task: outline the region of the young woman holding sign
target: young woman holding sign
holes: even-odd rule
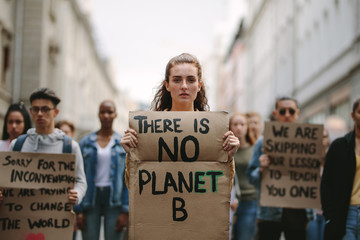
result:
[[[205,95],[205,88],[202,79],[202,73],[201,66],[197,59],[192,55],[187,53],[183,53],[171,59],[166,66],[165,79],[161,84],[152,102],[152,109],[156,111],[207,111],[209,108],[207,103],[207,99]],[[224,134],[223,149],[228,152],[228,158],[229,162],[232,161],[235,153],[240,144],[239,140],[230,130]],[[138,143],[136,130],[131,129],[127,129],[121,139],[121,144],[128,154],[130,148],[136,147]],[[126,176],[128,179],[128,170]]]
[[[336,139],[330,146],[326,156],[324,169],[321,182],[321,200],[323,212],[326,222],[324,239],[360,239],[360,223],[359,219],[360,211],[360,98],[354,102],[351,115],[354,122],[354,130],[350,132],[343,137]]]
[[[254,239],[255,235],[256,225],[257,194],[257,190],[255,186],[249,183],[246,174],[246,170],[250,161],[255,141],[251,133],[249,125],[249,118],[245,114],[239,113],[235,113],[230,117],[229,126],[230,130],[238,137],[241,143],[240,147],[235,155],[235,166],[236,174],[241,191],[241,198],[238,204],[235,215],[236,217],[235,223],[233,228],[235,240],[241,240]]]

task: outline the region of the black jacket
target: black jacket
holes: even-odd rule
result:
[[[327,222],[325,229],[325,239],[341,239],[345,233],[345,227],[351,196],[356,167],[355,148],[355,132],[353,131],[347,134],[343,137],[337,139],[331,144],[326,156],[324,169],[321,182],[321,199],[323,214]]]

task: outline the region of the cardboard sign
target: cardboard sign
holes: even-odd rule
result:
[[[0,186],[15,188],[58,188],[75,184],[75,156],[72,154],[55,154],[33,153],[5,152],[0,152]]]
[[[324,157],[322,144],[323,132],[323,125],[271,122],[266,122],[264,132],[264,152],[270,157],[270,166],[262,173],[260,205],[265,206],[277,207],[300,208],[320,208],[320,173],[321,159]]]
[[[181,161],[185,162],[206,161],[212,161],[227,162],[227,154],[222,150],[223,136],[228,130],[227,114],[224,112],[214,112],[210,114],[209,112],[191,112],[187,111],[181,112],[161,112],[150,111],[146,112],[130,112],[130,127],[138,132],[137,136],[139,143],[137,147],[131,149],[131,157],[133,160],[150,161]]]
[[[9,152],[0,152],[0,187],[3,192],[4,200],[0,207],[0,239],[16,239],[27,240],[44,239],[59,240],[72,238],[74,223],[74,213],[71,212],[73,206],[68,203],[67,191],[73,187],[75,179],[75,155],[71,154],[52,154]]]
[[[227,115],[222,112],[130,112],[130,126],[137,127],[139,144],[130,154],[130,168],[129,195],[130,218],[129,235],[130,239],[213,239],[229,239],[229,207],[231,187],[230,164],[226,162],[228,153],[222,149],[223,142],[222,138],[228,127]],[[166,131],[157,131],[150,131],[151,126],[146,133],[139,124],[138,116],[151,122],[160,122],[166,119],[169,126]],[[169,130],[170,125],[173,131]],[[160,155],[159,151],[164,151]]]

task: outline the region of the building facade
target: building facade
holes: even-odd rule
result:
[[[258,111],[266,119],[274,108],[275,98],[281,96],[292,96],[299,100],[302,112],[300,120],[313,123],[325,123],[327,118],[332,115],[341,116],[350,128],[351,124],[350,111],[352,102],[360,96],[360,0],[295,0],[291,1],[283,0],[245,0],[248,10],[227,54],[224,54],[224,62],[218,82],[222,85],[228,85],[223,89],[219,88],[218,96],[220,108],[230,111]]]
[[[66,119],[74,122],[78,130],[77,137],[99,128],[100,124],[97,116],[99,103],[103,100],[108,99],[114,100],[117,106],[118,116],[115,123],[116,129],[120,131],[127,127],[128,103],[126,95],[118,90],[104,60],[99,56],[88,17],[84,14],[78,1],[74,0],[17,0],[13,1],[5,0],[0,0],[0,29],[1,35],[0,42],[1,48],[0,52],[1,78],[0,90],[1,96],[0,118],[2,121],[8,105],[12,102],[23,101],[29,107],[28,98],[32,91],[39,87],[48,87],[55,90],[62,100],[59,106],[60,112],[58,119]]]

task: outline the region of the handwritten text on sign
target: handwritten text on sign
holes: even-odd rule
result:
[[[45,239],[70,239],[73,231],[73,222],[74,214],[71,213],[72,207],[68,202],[68,190],[73,188],[75,180],[75,155],[71,154],[53,154],[33,153],[11,152],[0,152],[0,187],[3,191],[4,200],[0,207],[0,238],[9,239],[30,239],[41,236]]]
[[[262,175],[260,205],[265,206],[301,208],[315,208],[320,207],[320,167],[323,154],[322,142],[323,130],[322,125],[290,123],[270,122],[266,122],[264,134],[264,151],[270,158],[270,167],[264,171]]]
[[[73,185],[75,182],[74,170],[75,172],[75,162],[73,154],[48,154],[30,153],[8,152],[0,152],[0,186],[19,188],[53,188],[62,187],[65,185]]]
[[[230,168],[227,162],[227,152],[222,149],[224,133],[228,131],[228,122],[227,115],[222,112],[213,113],[203,112],[130,112],[130,127],[137,130],[138,146],[130,151],[130,236],[135,239],[145,237],[151,239],[162,239],[165,235],[178,236],[178,239],[199,239],[203,238],[210,239],[219,239],[228,234],[229,204],[230,190]],[[208,228],[203,226],[213,226]]]

